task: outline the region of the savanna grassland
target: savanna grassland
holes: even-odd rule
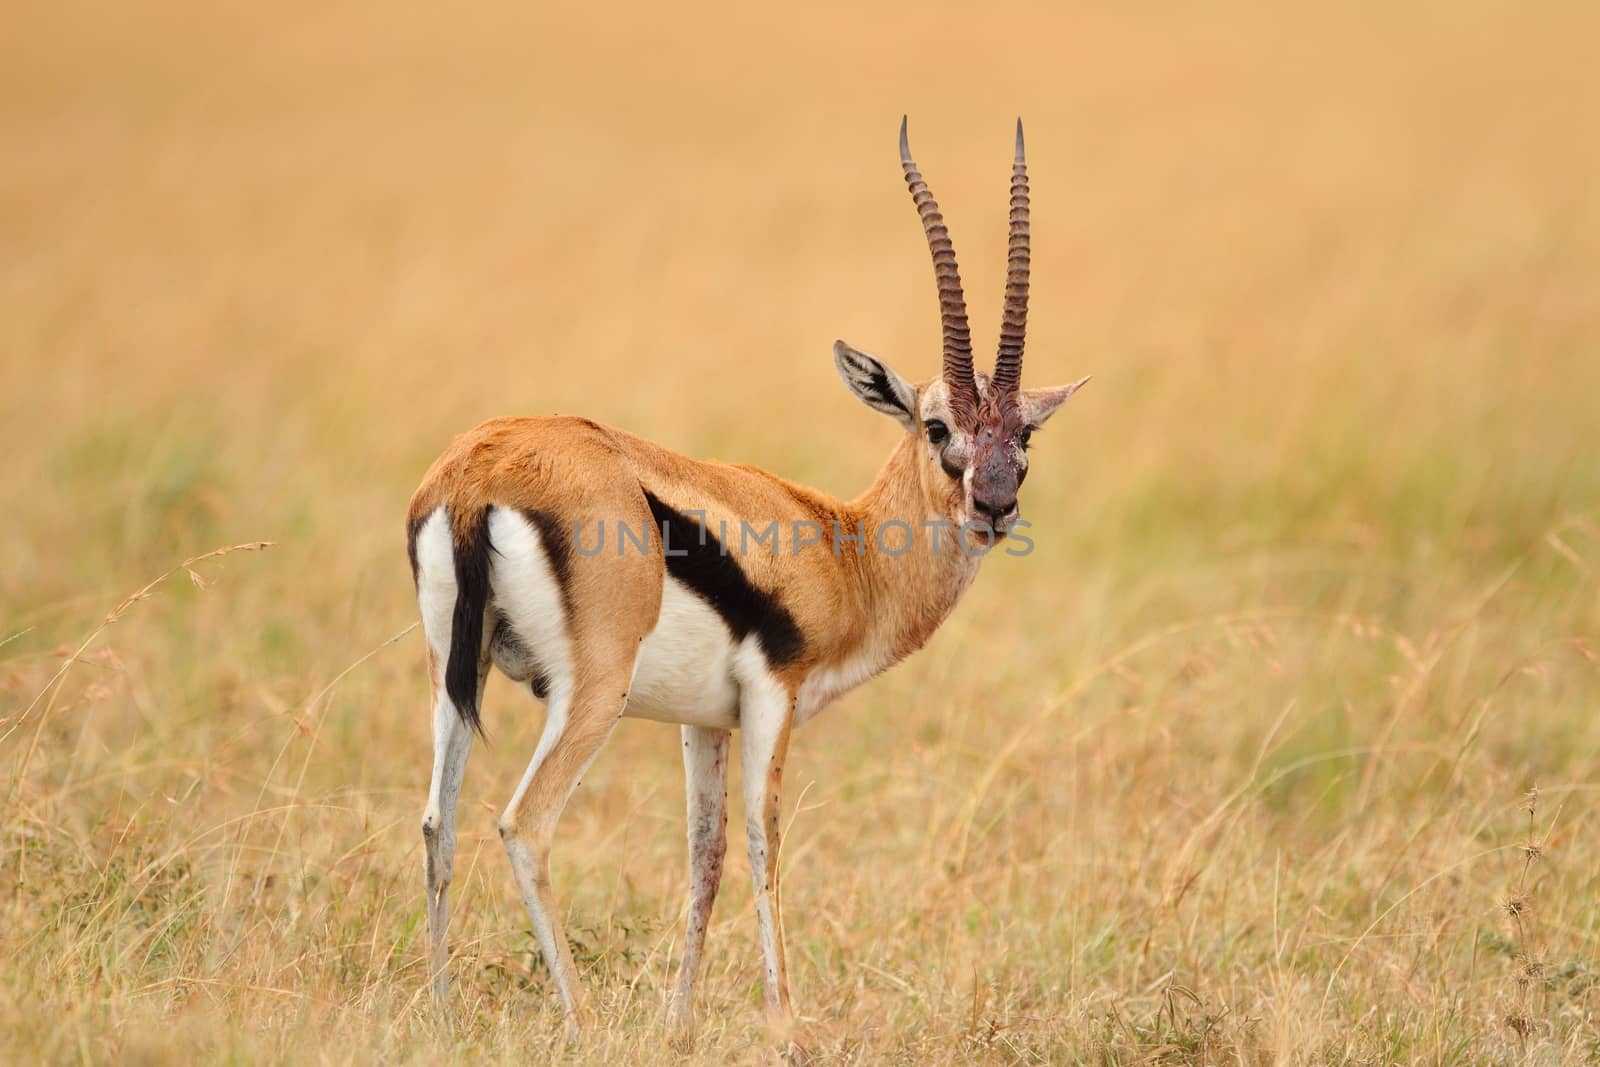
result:
[[[785,915],[803,1042],[823,1063],[1584,1063],[1600,1055],[1600,506],[1600,9],[1592,4],[1109,5],[1099,8],[684,8],[67,3],[13,6],[0,39],[0,927],[0,1046],[7,1062],[671,1062],[660,1028],[685,895],[681,768],[673,728],[628,721],[583,782],[558,835],[553,875],[589,991],[588,1036],[570,1050],[494,828],[540,728],[540,709],[497,679],[465,786],[451,934],[454,1004],[441,1025],[426,1000],[419,822],[431,759],[425,668],[402,537],[407,496],[451,435],[497,413],[583,412],[694,455],[752,462],[845,496],[866,486],[899,432],[845,394],[828,353],[839,335],[919,378],[937,370],[938,330],[928,258],[893,155],[899,115],[951,220],[985,359],[1002,283],[1011,121],[1026,116],[1034,194],[1034,295],[1025,385],[1096,376],[1038,438],[1022,503],[1037,550],[994,560],[931,647],[799,731],[786,774]],[[766,1058],[750,888],[737,831],[701,982],[699,1063]]]

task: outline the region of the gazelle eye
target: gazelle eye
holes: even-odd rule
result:
[[[930,445],[938,446],[944,443],[949,437],[949,432],[947,427],[942,421],[932,420],[926,423],[925,430]]]

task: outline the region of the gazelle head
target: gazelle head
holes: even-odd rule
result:
[[[985,543],[1003,536],[1019,519],[1017,492],[1030,467],[1027,452],[1030,437],[1088,378],[1063,386],[1023,390],[1020,385],[1029,289],[1029,199],[1022,126],[1018,120],[1011,185],[1008,269],[997,361],[992,376],[975,371],[963,290],[951,239],[937,203],[910,155],[905,120],[900,129],[900,160],[932,254],[943,329],[943,361],[941,377],[913,386],[880,360],[839,340],[834,345],[835,362],[845,383],[867,405],[890,416],[921,441],[920,481],[933,513],[960,526],[986,527]]]

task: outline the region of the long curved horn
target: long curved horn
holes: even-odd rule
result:
[[[1002,404],[1010,404],[1019,390],[1027,318],[1030,266],[1029,196],[1025,159],[1022,123],[1019,117],[1017,124],[1015,150],[1010,193],[1010,201],[1007,278],[997,360],[993,377],[994,389]]]
[[[940,306],[943,337],[943,377],[950,389],[952,409],[957,421],[969,428],[976,423],[977,397],[972,358],[970,331],[962,287],[952,242],[938,205],[911,156],[908,143],[907,122],[903,116],[899,140],[900,156],[907,184],[921,220],[932,256]]]

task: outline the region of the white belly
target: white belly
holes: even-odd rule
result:
[[[662,606],[656,628],[642,641],[624,714],[631,717],[701,726],[731,728],[738,724],[739,690],[734,678],[733,658],[738,647],[723,620],[706,602],[669,576],[664,579]]]

